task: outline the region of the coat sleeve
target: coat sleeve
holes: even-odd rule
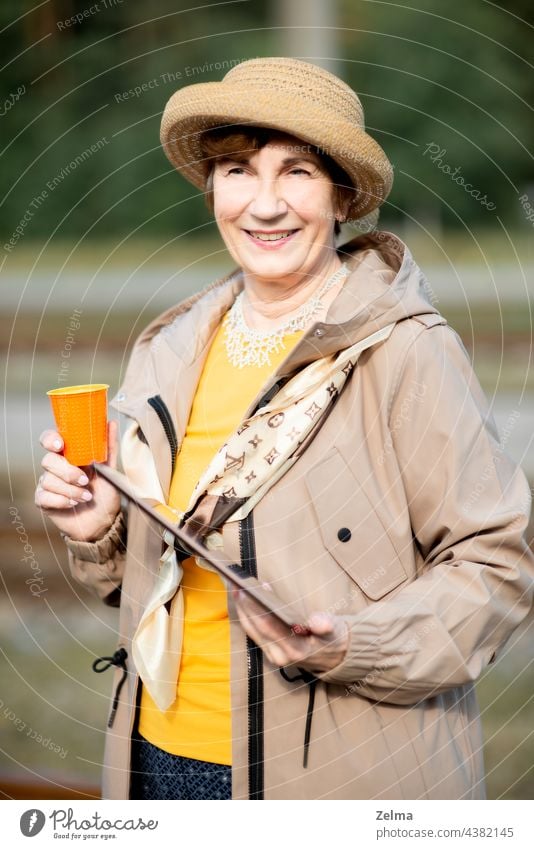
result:
[[[439,325],[425,329],[413,341],[401,365],[389,417],[391,439],[408,503],[414,540],[425,560],[417,578],[390,598],[374,603],[355,616],[344,616],[350,630],[349,648],[342,663],[318,677],[328,682],[346,685],[347,691],[398,704],[409,704],[475,680],[530,610],[534,592],[534,557],[524,537],[530,512],[530,491],[522,470],[507,456],[468,356],[457,334],[447,326]],[[403,400],[417,382],[422,401],[413,407],[411,417],[400,415]]]
[[[125,562],[126,538],[126,526],[125,517],[122,510],[117,516],[113,524],[104,537],[94,542],[85,542],[72,539],[62,534],[63,539],[68,549],[69,567],[74,579],[86,587],[108,605],[116,607],[120,605],[120,594]]]

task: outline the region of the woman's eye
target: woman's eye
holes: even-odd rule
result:
[[[244,168],[238,166],[234,166],[236,167],[233,167],[228,170],[227,174],[238,173],[244,173]]]
[[[309,175],[310,172],[302,168],[296,167],[294,168],[292,168],[289,173],[300,173],[304,174]]]

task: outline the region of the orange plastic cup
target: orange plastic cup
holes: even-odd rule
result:
[[[50,399],[58,431],[64,442],[64,455],[71,464],[78,466],[85,466],[95,462],[106,462],[108,452],[107,429],[107,384],[88,384],[54,389],[46,392]]]

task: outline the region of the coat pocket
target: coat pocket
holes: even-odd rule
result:
[[[315,510],[323,542],[328,551],[369,599],[378,600],[409,579],[405,569],[378,514],[349,467],[336,448],[332,448],[324,458],[310,469],[306,476],[306,485]]]

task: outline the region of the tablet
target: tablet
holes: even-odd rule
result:
[[[104,464],[94,463],[94,469],[128,499],[163,528],[172,534],[184,550],[194,556],[200,557],[216,570],[219,575],[233,586],[240,588],[273,614],[296,634],[305,635],[311,633],[305,625],[299,623],[300,616],[286,603],[281,600],[270,590],[266,589],[258,579],[249,575],[244,567],[227,559],[222,553],[210,550],[196,537],[180,528],[157,510],[146,500],[142,498],[123,473]]]

